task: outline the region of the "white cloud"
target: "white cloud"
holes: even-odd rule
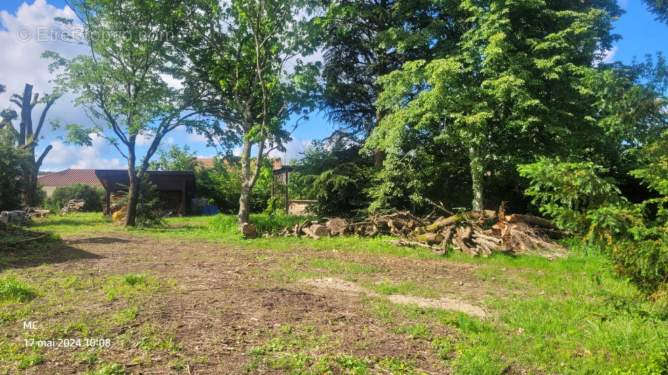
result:
[[[616,45],[609,50],[607,50],[604,52],[603,61],[605,63],[609,63],[613,62],[613,60],[618,51],[618,47]]]
[[[127,165],[124,159],[106,156],[112,154],[110,151],[111,146],[102,138],[98,136],[92,136],[92,146],[78,146],[64,143],[62,140],[54,140],[51,144],[54,148],[49,154],[44,163],[43,170],[57,171],[68,168],[83,169],[126,169]]]
[[[71,57],[85,52],[84,46],[62,40],[57,31],[62,29],[62,25],[55,21],[56,17],[75,18],[74,12],[67,6],[61,9],[48,4],[45,0],[37,0],[31,5],[23,3],[14,15],[6,11],[0,11],[0,45],[4,46],[0,57],[0,65],[4,74],[0,77],[0,81],[7,86],[7,92],[11,94],[22,92],[25,84],[30,83],[35,86],[35,91],[41,93],[50,92],[53,86],[49,81],[53,78],[48,69],[49,61],[41,58],[43,52],[49,50],[56,51],[65,57]],[[9,95],[3,95],[0,99],[0,104],[3,108],[9,106]],[[70,113],[72,108],[70,103],[69,111],[59,113]],[[63,99],[57,104],[62,107]]]
[[[312,142],[312,140],[294,139],[285,145],[286,150],[285,152],[281,152],[274,150],[268,155],[272,158],[280,158],[287,162],[298,160],[302,158],[304,152]]]

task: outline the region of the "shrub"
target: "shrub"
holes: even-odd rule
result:
[[[363,192],[368,184],[370,176],[366,168],[360,167],[353,163],[346,163],[340,165],[333,169],[325,172],[316,178],[314,183],[314,187],[317,192],[316,195],[317,203],[313,206],[313,210],[320,215],[343,216],[353,216],[368,205],[368,198]]]
[[[9,144],[5,144],[0,135],[0,211],[7,210],[12,210],[20,208],[20,199],[16,198],[21,196],[23,186],[20,178],[22,174],[21,165],[27,161],[26,157]]]
[[[82,199],[85,203],[83,211],[94,212],[102,211],[103,208],[104,192],[101,188],[97,188],[89,185],[79,184],[69,186],[56,188],[51,197],[46,200],[46,205],[50,210],[58,211],[68,203],[71,199]]]
[[[161,207],[161,202],[156,188],[154,184],[150,182],[148,175],[144,175],[140,182],[135,222],[138,227],[145,227],[158,226],[163,224],[163,218],[165,214]],[[128,197],[127,194],[117,201],[116,205],[123,206],[127,206],[128,202]]]
[[[207,169],[198,169],[196,172],[196,182],[199,197],[207,199],[218,207],[221,212],[237,214],[239,207],[239,201],[241,189],[241,178],[240,173],[241,167],[238,158],[227,158],[225,159],[216,159],[213,168]],[[269,162],[265,160],[265,165],[262,166],[258,179],[252,193],[250,204],[251,212],[261,212],[266,209],[268,200],[271,194],[272,172]]]
[[[610,251],[610,255],[619,273],[627,277],[639,287],[643,291],[649,293],[655,293],[661,289],[665,290],[668,286],[668,237],[665,237],[661,240],[631,241],[622,241],[612,244]]]
[[[612,180],[598,176],[608,171],[604,168],[589,162],[561,162],[557,160],[544,158],[535,163],[522,165],[518,167],[520,175],[530,180],[530,186],[524,193],[532,199],[532,203],[538,207],[541,212],[554,220],[556,225],[563,229],[582,234],[599,227],[608,230],[625,220],[621,219],[611,220],[610,214],[615,212],[620,213],[627,203]],[[598,209],[602,210],[599,215],[592,213]],[[613,231],[621,231],[621,228],[614,228]],[[595,221],[598,226],[592,226]]]

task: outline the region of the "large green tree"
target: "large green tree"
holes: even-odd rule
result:
[[[188,68],[183,72],[186,85],[194,91],[204,93],[201,109],[222,122],[217,125],[201,130],[208,135],[213,144],[224,147],[241,145],[241,187],[238,216],[241,224],[249,221],[251,194],[260,174],[263,162],[271,150],[284,150],[284,145],[291,137],[285,126],[290,117],[314,106],[315,101],[317,65],[311,64],[302,64],[298,57],[312,53],[315,47],[309,31],[308,2],[300,0],[234,0],[222,3],[216,0],[190,1],[189,11],[184,16],[188,25],[187,36],[180,45],[183,60],[180,64]]]
[[[341,133],[352,139],[365,140],[383,115],[375,105],[381,86],[377,83],[378,78],[400,68],[405,62],[418,59],[427,59],[452,49],[462,30],[459,24],[454,21],[457,10],[455,1],[405,0],[334,0],[326,2],[327,10],[317,21],[322,29],[324,59],[323,76],[325,85],[323,105],[330,118],[343,127]]]
[[[92,124],[68,124],[69,139],[76,142],[90,144],[89,134],[95,134],[109,141],[127,161],[129,178],[128,207],[125,225],[134,227],[140,183],[145,175],[151,159],[168,133],[181,126],[187,127],[199,124],[198,112],[192,109],[199,98],[178,85],[170,85],[170,56],[173,52],[172,43],[179,29],[178,22],[183,11],[183,2],[178,0],[157,0],[153,1],[133,0],[120,2],[109,0],[78,0],[70,2],[85,28],[90,53],[66,61],[53,53],[48,54],[55,59],[55,66],[64,66],[64,71],[58,80],[63,87],[77,94],[75,103],[85,109],[92,120]],[[137,148],[141,136],[149,145],[143,157],[138,152]]]
[[[615,38],[611,33],[611,22],[621,11],[614,0],[589,2],[503,1],[484,1],[462,1],[459,8],[465,15],[458,21],[467,27],[455,50],[431,61],[419,60],[407,63],[401,69],[381,78],[383,89],[376,106],[388,113],[367,143],[369,149],[383,148],[388,154],[398,154],[393,160],[399,160],[409,151],[400,147],[403,138],[426,129],[438,128],[432,140],[443,147],[463,150],[467,156],[471,182],[472,206],[476,211],[485,207],[485,179],[498,172],[499,165],[516,164],[519,160],[542,154],[567,153],[582,146],[593,123],[592,111],[582,99],[585,89],[583,80]],[[399,168],[398,164],[386,163],[386,168]]]

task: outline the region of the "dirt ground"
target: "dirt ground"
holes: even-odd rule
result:
[[[146,374],[180,373],[197,374],[286,373],[288,367],[257,361],[252,353],[278,336],[288,336],[294,343],[281,351],[303,351],[315,357],[330,356],[334,353],[375,361],[390,357],[413,365],[416,372],[441,374],[449,372],[428,341],[412,339],[398,330],[395,323],[380,318],[369,309],[369,298],[385,298],[375,293],[364,293],[363,287],[351,293],[344,290],[320,285],[315,280],[339,280],[335,279],[303,279],[289,275],[303,271],[318,277],[319,270],[303,265],[310,255],[337,261],[365,264],[379,270],[374,277],[390,278],[417,275],[417,284],[422,276],[446,285],[451,294],[443,297],[446,302],[461,303],[479,315],[485,312],[475,304],[485,297],[473,272],[475,266],[437,261],[320,251],[315,255],[307,250],[278,252],[228,248],[213,243],[145,238],[124,234],[114,234],[109,236],[64,238],[65,247],[52,253],[52,258],[64,260],[39,266],[42,275],[54,274],[101,278],[126,274],[149,274],[155,276],[166,288],[140,299],[137,317],[130,322],[112,328],[106,332],[112,342],[111,348],[96,351],[100,362],[122,364],[129,373]],[[76,349],[45,349],[43,363],[28,369],[26,373],[81,373],[96,367],[88,363],[77,362]],[[128,305],[127,300],[100,301],[83,291],[77,304],[69,313],[71,317],[93,316],[105,320],[111,310],[116,311]],[[157,348],[147,352],[131,342],[140,338],[140,327],[155,327],[157,337],[169,337],[179,349]],[[418,303],[435,299],[411,300],[411,296],[393,295],[388,300],[400,303]],[[15,327],[5,334],[9,339],[20,340],[23,333],[17,321]],[[49,318],[52,324],[67,324],[68,313]],[[439,326],[431,333],[446,337],[451,334],[445,326]],[[38,265],[18,263],[10,266],[27,270]],[[122,345],[113,342],[125,333],[130,338]],[[290,271],[285,271],[285,264],[292,265]],[[74,250],[79,255],[68,258]]]

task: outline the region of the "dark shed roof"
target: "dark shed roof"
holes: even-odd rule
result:
[[[149,181],[155,185],[158,191],[181,191],[185,189],[186,191],[193,192],[195,188],[195,176],[193,172],[171,171],[147,171]],[[112,192],[122,190],[126,190],[129,183],[129,179],[127,170],[95,170],[96,175],[106,190]]]

